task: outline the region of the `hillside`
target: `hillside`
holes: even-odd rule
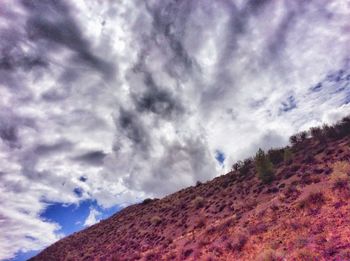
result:
[[[52,245],[31,260],[35,261],[60,260],[216,260],[350,260],[350,189],[349,185],[350,163],[350,119],[346,118],[335,126],[325,126],[321,128],[312,128],[309,133],[304,132],[291,137],[291,147],[273,150],[268,153],[272,162],[275,176],[272,182],[263,182],[257,176],[253,158],[236,164],[232,171],[211,181],[181,190],[162,199],[146,200],[142,203],[130,206],[95,225],[63,239]]]

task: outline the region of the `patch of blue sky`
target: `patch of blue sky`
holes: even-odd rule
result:
[[[225,154],[222,152],[218,150],[217,150],[215,155],[215,159],[217,160],[220,165],[223,165],[225,160]]]
[[[66,236],[81,230],[85,228],[84,224],[92,208],[97,210],[100,214],[97,218],[101,220],[108,218],[121,209],[122,207],[116,206],[109,208],[104,208],[97,204],[96,200],[85,200],[77,204],[66,204],[54,202],[47,202],[48,205],[44,212],[40,215],[41,219],[59,224],[61,228],[57,233],[63,234]],[[30,251],[28,252],[21,252],[17,253],[16,257],[9,260],[14,261],[22,261],[27,260],[32,257],[39,253],[41,251]]]

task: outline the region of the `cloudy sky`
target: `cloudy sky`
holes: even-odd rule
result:
[[[34,253],[64,236],[92,224],[125,206],[149,197],[160,197],[199,181],[204,181],[226,172],[235,161],[251,155],[260,147],[265,148],[287,145],[289,135],[314,125],[335,121],[350,112],[350,0],[216,0],[88,0],[21,0],[0,0],[0,259],[22,260],[25,252]]]

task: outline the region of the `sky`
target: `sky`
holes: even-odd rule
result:
[[[267,149],[286,145],[291,134],[325,123],[332,123],[350,113],[350,2],[345,0],[216,0],[134,0],[73,0],[0,0],[0,260],[23,260],[63,237],[106,218],[122,208],[148,197],[161,197],[197,182],[209,180],[230,170],[234,162],[254,154],[259,147]]]

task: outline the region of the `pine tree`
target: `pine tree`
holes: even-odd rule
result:
[[[274,178],[274,174],[273,165],[271,161],[270,161],[268,157],[262,149],[259,149],[256,155],[255,160],[255,164],[258,176],[264,183],[270,183]]]

